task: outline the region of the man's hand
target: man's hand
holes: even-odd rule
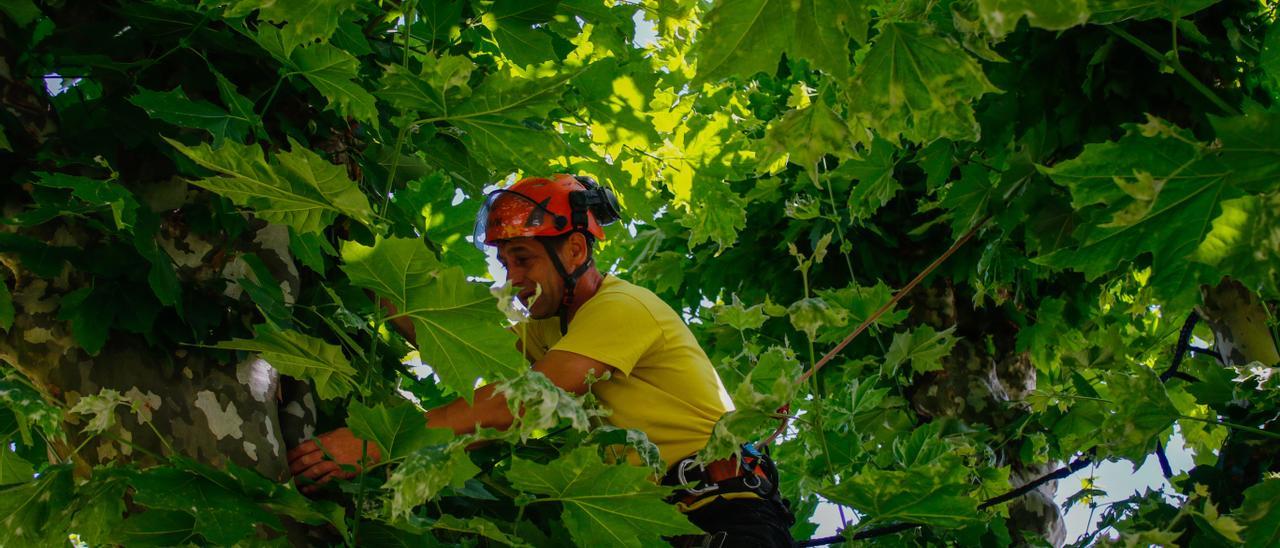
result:
[[[291,474],[295,477],[295,483],[301,478],[305,478],[313,482],[305,485],[299,484],[300,491],[307,494],[317,491],[319,487],[335,478],[348,479],[354,477],[361,467],[360,461],[365,442],[354,435],[349,428],[344,427],[322,434],[315,439],[306,441],[290,450],[287,454]],[[381,458],[380,452],[376,444],[368,441],[364,464],[373,464],[379,462]],[[343,470],[342,465],[353,466],[354,470]]]

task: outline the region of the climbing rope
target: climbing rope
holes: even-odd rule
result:
[[[850,343],[883,315],[890,310],[921,282],[966,243],[986,224],[990,215],[980,220],[898,292],[886,303],[877,309],[838,344],[825,354],[814,366],[799,377],[798,382],[805,382],[832,359]],[[778,438],[787,428],[789,421],[787,414],[790,406],[790,401],[778,411],[782,415],[779,427],[765,439],[757,443],[757,448],[762,450]]]

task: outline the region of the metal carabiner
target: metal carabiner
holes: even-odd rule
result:
[[[677,470],[677,477],[681,485],[690,483],[685,474],[686,469],[696,465],[705,472],[705,468],[694,460],[682,460]],[[695,496],[719,489],[719,485],[711,483],[701,488],[687,488],[686,491],[690,494]]]

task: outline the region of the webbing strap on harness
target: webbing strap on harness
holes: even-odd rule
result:
[[[556,314],[559,318],[561,335],[567,334],[568,310],[573,302],[575,289],[579,278],[594,264],[594,258],[589,258],[573,272],[569,273],[559,257],[551,242],[545,238],[537,238],[545,248],[553,265],[564,281],[564,294]]]

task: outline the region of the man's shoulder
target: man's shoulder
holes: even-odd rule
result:
[[[633,284],[615,276],[607,276],[592,300],[600,299],[597,304],[610,303],[608,304],[633,303],[646,308],[655,313],[662,309],[670,310],[670,307],[655,294],[646,288]]]

